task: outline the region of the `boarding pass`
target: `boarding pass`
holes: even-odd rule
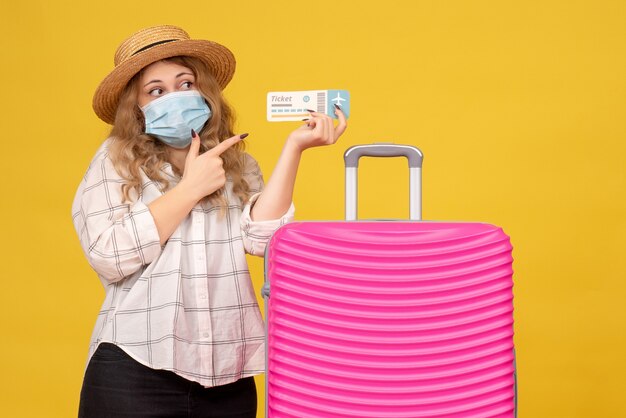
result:
[[[313,110],[317,112],[324,113],[336,119],[337,117],[334,113],[334,104],[339,105],[347,118],[349,116],[350,106],[350,96],[348,91],[344,90],[313,90],[309,91],[271,92],[267,94],[267,120],[271,122],[286,121],[300,121],[311,116],[308,110]]]

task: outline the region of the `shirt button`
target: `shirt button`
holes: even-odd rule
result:
[[[200,298],[202,299],[206,299],[207,297],[207,295],[205,294],[200,294]]]
[[[205,338],[208,338],[210,334],[208,332],[204,332],[203,335]]]

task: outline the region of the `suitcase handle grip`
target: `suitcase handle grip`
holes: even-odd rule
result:
[[[357,220],[357,173],[359,160],[362,156],[383,157],[395,157],[404,156],[408,159],[410,177],[409,188],[410,216],[411,220],[421,220],[421,171],[423,159],[423,154],[416,146],[388,143],[376,143],[366,145],[357,145],[349,148],[344,154],[345,168],[346,172],[345,199],[345,216],[346,220]]]

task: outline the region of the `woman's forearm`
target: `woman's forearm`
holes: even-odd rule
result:
[[[287,140],[272,174],[263,191],[252,208],[251,216],[252,220],[261,221],[279,218],[286,213],[290,206],[293,198],[293,194],[297,172],[302,152],[298,147]]]
[[[345,117],[340,107],[336,106],[336,113],[340,123],[335,127],[332,118],[326,114],[310,111],[310,118],[306,119],[307,123],[294,130],[288,137],[278,162],[267,185],[252,208],[251,215],[252,220],[261,221],[280,218],[289,210],[293,197],[293,192],[298,168],[302,152],[307,148],[334,144],[347,127]]]
[[[198,201],[186,187],[184,183],[180,182],[173,188],[168,191],[162,196],[151,202],[148,207],[155,221],[159,235],[162,247],[185,217],[187,216]]]

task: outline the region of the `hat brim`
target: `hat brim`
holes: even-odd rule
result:
[[[132,77],[145,67],[159,60],[176,56],[191,56],[202,60],[208,67],[220,87],[224,89],[233,77],[236,64],[234,56],[229,49],[218,43],[206,40],[177,40],[149,47],[116,66],[114,70],[109,73],[96,89],[93,99],[92,106],[97,116],[106,123],[113,124],[120,95],[125,87]]]

